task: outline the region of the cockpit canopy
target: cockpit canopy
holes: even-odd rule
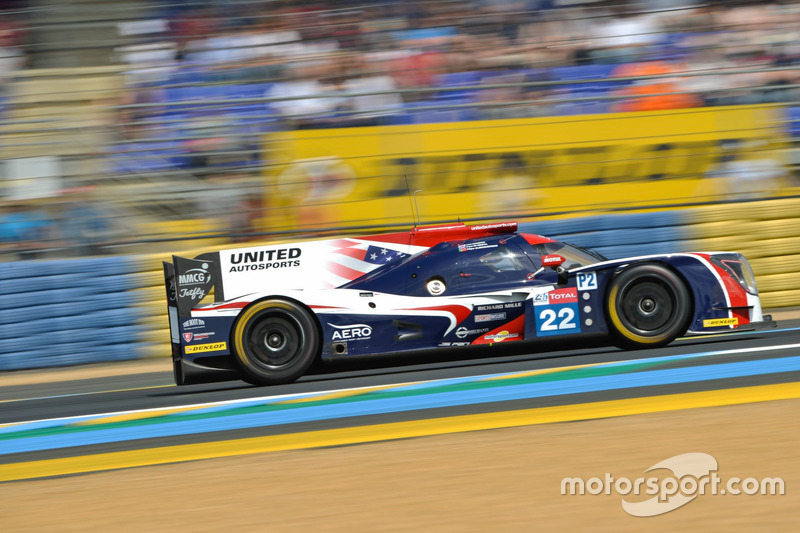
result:
[[[596,263],[604,258],[589,251],[560,242],[528,234],[505,234],[469,240],[440,242],[427,250],[400,260],[383,265],[369,273],[342,286],[348,288],[413,296],[450,296],[519,288],[533,285],[556,283],[557,275],[552,269],[543,267],[540,259],[543,255],[558,254],[565,258],[564,267],[568,269]]]

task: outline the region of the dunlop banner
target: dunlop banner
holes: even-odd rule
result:
[[[412,222],[409,192],[417,192],[421,221],[485,216],[612,208],[625,205],[677,204],[723,198],[728,188],[713,177],[715,169],[729,161],[771,157],[779,139],[777,109],[764,106],[738,106],[618,114],[550,117],[545,118],[293,131],[269,135],[265,140],[269,162],[265,194],[270,210],[272,227],[307,227],[331,225]]]

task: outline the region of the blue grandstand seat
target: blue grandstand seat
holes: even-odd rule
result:
[[[674,240],[676,236],[674,231],[669,228],[633,228],[610,230],[604,232],[606,245],[650,244],[650,243]]]
[[[549,237],[553,237],[558,231],[558,220],[539,220],[541,221],[526,222],[518,224],[518,230],[521,232],[535,234]]]
[[[434,85],[438,87],[447,88],[467,87],[480,85],[481,81],[482,73],[478,71],[463,72],[449,73],[438,75],[435,80]],[[473,89],[467,89],[463,90],[453,90],[440,92],[437,96],[441,98],[450,99],[456,99],[474,96],[477,90]]]
[[[485,75],[480,71],[467,71],[461,72],[447,73],[436,76],[435,85],[442,87],[453,87],[470,86],[479,84],[483,75]]]
[[[570,84],[569,87],[574,88],[581,88],[589,90],[595,90],[606,91],[624,84],[624,82],[614,81],[610,78],[613,71],[618,65],[585,65],[581,66],[577,66],[555,67],[550,70],[550,74],[553,80],[573,81],[590,80],[598,80],[592,82],[576,84]]]
[[[680,212],[672,210],[643,213],[638,213],[605,215],[597,218],[598,226],[604,229],[615,229],[653,227],[674,226],[683,224]]]
[[[142,328],[135,325],[128,326],[104,327],[98,327],[49,331],[40,333],[35,337],[35,341],[41,345],[45,346],[63,344],[72,342],[76,339],[81,339],[82,342],[92,346],[101,346],[109,344],[124,343],[136,343],[141,336]]]
[[[37,261],[33,262],[29,261],[15,261],[17,262],[0,263],[0,280],[7,280],[51,275],[51,271],[49,266],[51,262],[47,262]]]
[[[556,225],[557,233],[559,235],[565,235],[588,232],[596,230],[595,221],[595,217],[577,217],[575,218],[566,218],[553,221]]]
[[[412,112],[398,112],[385,118],[384,121],[385,125],[406,125],[414,123],[414,117]]]
[[[788,117],[788,122],[787,129],[789,134],[793,136],[800,136],[800,107],[789,107],[787,111]]]
[[[141,356],[136,349],[138,345],[128,342],[117,344],[111,344],[93,347],[87,350],[84,355],[88,360],[87,362],[119,361],[135,359]]]
[[[59,289],[4,295],[3,300],[4,307],[11,309],[16,308],[24,308],[34,306],[42,306],[69,302],[86,296],[90,293],[90,289],[83,286]]]
[[[627,245],[623,246],[605,246],[595,247],[595,250],[609,259],[616,259],[631,256],[639,255],[638,247],[634,245]]]
[[[41,291],[80,285],[85,277],[84,273],[72,273],[70,274],[62,274],[24,278],[17,279],[12,283],[4,284],[3,291],[6,294],[12,294]]]
[[[433,123],[454,122],[474,120],[478,118],[475,110],[468,107],[447,107],[455,105],[465,105],[471,103],[471,100],[467,98],[459,98],[457,99],[447,100],[437,99],[412,103],[407,105],[408,113],[411,117],[412,123],[416,124]]]
[[[250,83],[246,84],[238,84],[227,86],[227,94],[229,98],[233,99],[242,98],[240,99],[253,98],[265,98],[268,93],[273,89],[274,84],[268,83]]]
[[[13,352],[22,351],[39,345],[34,337],[18,337],[16,338],[4,338],[0,339],[0,354],[4,354]]]
[[[92,289],[94,293],[100,294],[111,293],[115,293],[136,288],[137,279],[134,275],[128,274],[120,274],[122,275],[102,276],[96,277],[92,279],[90,284],[88,284]]]

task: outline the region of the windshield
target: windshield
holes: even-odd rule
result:
[[[496,272],[522,271],[530,268],[530,262],[524,256],[514,252],[507,247],[502,246],[480,256],[479,261]]]
[[[557,254],[562,256],[566,259],[562,267],[569,269],[590,265],[607,259],[595,251],[585,249],[568,243],[560,242],[545,243],[531,245],[535,251],[541,255]]]

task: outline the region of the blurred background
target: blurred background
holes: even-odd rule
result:
[[[1,0],[0,5],[0,278],[5,304],[0,313],[0,370],[169,354],[160,259],[247,242],[409,228],[414,222],[409,194],[416,191],[421,223],[516,219],[529,231],[592,246],[609,257],[678,251],[731,249],[747,254],[756,270],[764,307],[800,306],[800,77],[800,2],[653,0],[411,0],[313,2],[304,0]]]

